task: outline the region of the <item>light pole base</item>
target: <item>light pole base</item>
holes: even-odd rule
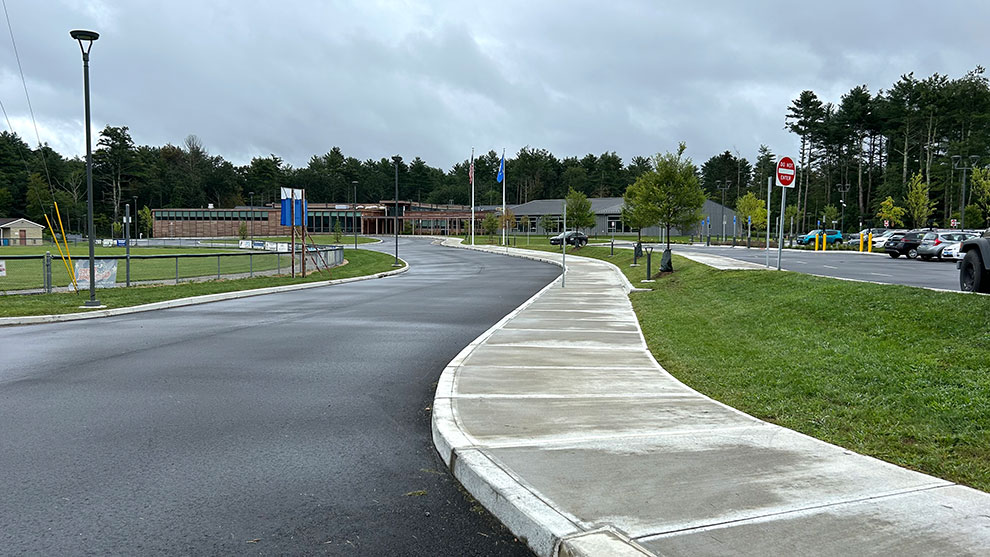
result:
[[[103,305],[97,300],[87,300],[83,305],[78,307],[85,309],[93,309],[104,308],[108,306]]]
[[[392,265],[391,263],[391,267],[396,267],[396,268],[404,266],[400,263],[393,263]]]

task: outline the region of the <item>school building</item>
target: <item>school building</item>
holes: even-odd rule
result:
[[[327,204],[309,203],[307,209],[307,230],[314,234],[330,234],[339,223],[342,234],[393,235],[397,221],[400,233],[422,235],[462,235],[470,232],[471,206],[432,204],[405,201],[383,200],[376,203],[347,203]],[[281,224],[281,207],[236,207],[232,209],[153,209],[153,237],[238,237],[243,223],[246,235],[258,237],[290,235],[290,228]],[[535,234],[557,233],[563,229],[563,199],[546,199],[506,207],[515,217],[515,232],[526,233],[523,216],[528,220],[528,231]],[[622,197],[610,198],[588,198],[596,217],[594,227],[585,231],[591,236],[601,236],[635,232],[621,221]],[[725,221],[725,233],[732,236],[735,211],[707,199],[701,211],[710,224],[712,236],[721,235],[721,222]],[[501,214],[501,205],[475,206],[475,233],[482,234],[481,222],[489,214]],[[702,234],[701,223],[694,230],[672,231],[674,235]],[[643,229],[644,236],[659,235],[659,226]],[[540,223],[543,216],[548,216],[551,224],[547,230]],[[744,234],[744,225],[736,222],[736,233]]]

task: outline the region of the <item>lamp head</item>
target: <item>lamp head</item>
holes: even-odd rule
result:
[[[94,41],[98,39],[100,35],[94,31],[77,29],[70,31],[70,36],[74,39],[81,41]]]
[[[972,155],[968,158],[970,159],[971,166],[974,166],[979,163],[980,157],[976,155]]]
[[[961,157],[960,155],[953,155],[951,158],[954,165],[957,164]]]

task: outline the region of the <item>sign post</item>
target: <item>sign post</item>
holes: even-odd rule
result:
[[[771,198],[773,177],[768,176],[767,206],[766,225],[766,233],[765,256],[766,261],[765,265],[768,270],[770,268],[769,257],[770,224],[771,212]]]
[[[793,160],[789,157],[784,156],[777,162],[776,177],[777,185],[782,188],[782,196],[779,227],[777,263],[777,271],[781,270],[781,259],[783,240],[784,217],[786,206],[786,193],[787,189],[792,188],[795,177],[795,166]]]

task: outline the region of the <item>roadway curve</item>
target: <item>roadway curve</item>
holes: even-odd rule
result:
[[[298,554],[527,555],[527,548],[463,494],[432,446],[429,413],[439,373],[463,347],[557,276],[560,269],[543,263],[430,245],[423,239],[403,239],[399,254],[412,266],[408,273],[390,278],[103,319],[0,329],[0,493],[0,554]]]

